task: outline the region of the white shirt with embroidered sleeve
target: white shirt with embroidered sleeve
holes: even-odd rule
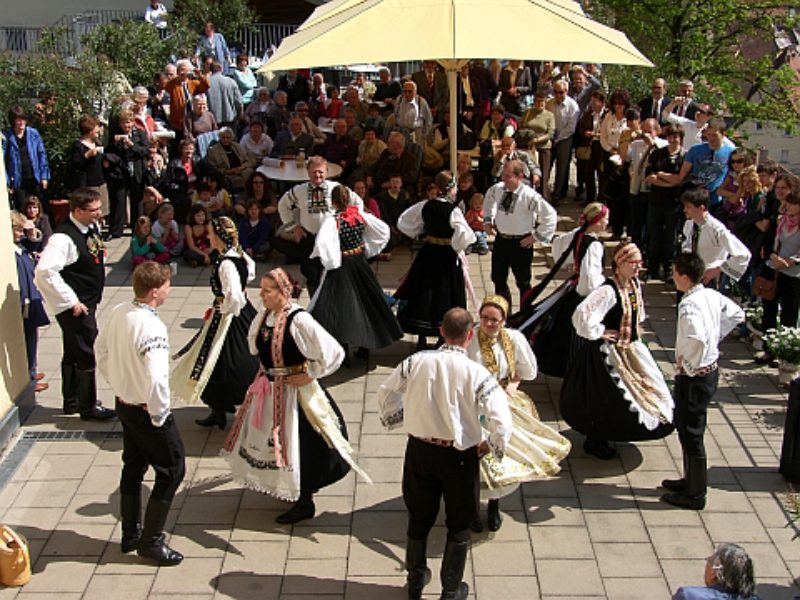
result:
[[[747,269],[751,256],[749,249],[723,223],[707,213],[705,222],[700,225],[700,234],[697,246],[697,253],[703,260],[707,269],[718,268],[734,280],[739,281]],[[683,232],[684,238],[682,252],[692,252],[692,240],[695,222],[689,218],[685,223]]]
[[[745,316],[743,310],[733,301],[714,290],[708,289],[701,285],[697,285],[689,290],[683,297],[678,308],[678,315],[675,354],[677,363],[682,365],[685,372],[690,376],[694,376],[699,369],[709,366],[718,360],[719,355],[718,346],[722,339],[740,323],[744,321]]]
[[[309,213],[309,205],[311,197],[311,183],[305,183],[296,185],[285,193],[278,202],[278,212],[286,230],[290,230],[299,225],[308,232],[316,234],[327,216],[334,213],[331,202],[331,195],[333,188],[341,184],[326,180],[321,185],[324,191],[325,207],[321,210]],[[350,204],[358,206],[363,212],[363,201],[357,194],[348,188]]]
[[[605,332],[605,326],[602,322],[608,312],[616,303],[616,294],[610,285],[603,285],[589,294],[578,306],[572,316],[572,322],[578,335],[589,340],[599,340]]]
[[[521,184],[513,191],[514,197],[509,211],[502,210],[501,204],[507,190],[505,184],[501,182],[488,189],[484,202],[484,222],[493,224],[499,232],[508,235],[525,235],[532,234],[537,241],[548,245],[552,240],[557,224],[557,212],[536,190],[525,184]]]
[[[78,250],[71,238],[67,235],[62,233],[54,233],[44,249],[36,266],[34,279],[37,287],[41,292],[47,308],[55,315],[71,308],[80,301],[76,293],[63,279],[61,275],[63,268],[77,262],[79,255]],[[87,233],[90,229],[69,216],[81,233]]]
[[[580,263],[579,279],[576,290],[583,298],[593,291],[601,286],[605,281],[603,260],[604,256],[604,247],[602,243],[589,243],[586,253]],[[555,237],[552,242],[552,257],[556,262],[566,250],[580,229],[576,229]],[[590,238],[597,239],[592,233],[586,233]],[[571,259],[567,258],[568,264]]]
[[[516,366],[516,374],[519,379],[525,381],[532,381],[537,377],[538,365],[531,347],[522,333],[514,329],[506,328],[511,340],[514,350]],[[506,379],[509,374],[509,366],[501,343],[497,337],[493,343],[492,348],[498,368],[497,379]],[[471,359],[485,366],[482,355],[478,338],[479,326],[476,326],[474,337],[467,349],[468,354]]]
[[[489,435],[488,441],[495,455],[502,457],[513,427],[505,393],[491,374],[485,367],[469,359],[465,349],[455,346],[444,345],[437,350],[417,352],[401,362],[378,389],[378,401],[381,421],[386,428],[393,429],[403,424],[406,432],[415,437],[451,440],[456,449],[463,450],[476,446],[482,441],[480,415],[484,414]]]
[[[220,280],[224,299],[220,306],[220,311],[224,314],[232,314],[237,317],[241,310],[247,303],[247,298],[241,283],[238,271],[232,261],[228,260],[222,260],[219,269]],[[247,281],[250,282],[255,278],[255,264],[251,258],[247,255],[243,253],[242,257],[245,261],[247,266]],[[238,257],[239,253],[234,249],[229,249],[223,256]]]
[[[333,270],[341,267],[341,249],[338,229],[335,216],[331,215],[324,220],[316,237],[314,248],[311,254],[311,258],[319,257],[323,267],[327,270]],[[368,258],[377,255],[386,245],[390,236],[390,230],[387,224],[373,215],[361,211],[365,226],[363,238],[365,253]]]
[[[108,381],[115,395],[128,404],[146,405],[152,423],[157,427],[162,426],[170,413],[169,367],[170,362],[169,343],[166,325],[161,321],[156,310],[146,305],[134,301],[119,304],[111,309],[104,320],[95,344],[95,352],[98,370]]]
[[[417,238],[424,230],[424,222],[422,216],[422,210],[427,201],[424,201],[413,204],[408,208],[398,217],[397,228],[405,235],[413,239]]]

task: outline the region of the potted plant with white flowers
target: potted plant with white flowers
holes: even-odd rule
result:
[[[764,342],[766,350],[779,361],[779,379],[781,383],[787,385],[800,374],[800,328],[779,326],[775,329],[769,329],[764,337]]]
[[[764,335],[763,328],[763,307],[760,303],[745,307],[746,323],[747,328],[751,335],[752,345],[754,350],[758,352],[763,350],[763,339]]]

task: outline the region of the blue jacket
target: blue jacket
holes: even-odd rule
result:
[[[759,600],[759,596],[755,595],[746,599],[739,596],[735,596],[730,593],[723,591],[720,587],[716,586],[709,587],[703,586],[692,587],[686,586],[678,589],[673,597],[673,600]]]
[[[255,226],[250,225],[249,216],[243,216],[239,222],[239,238],[242,249],[246,250],[248,249],[259,250],[269,239],[271,231],[271,225],[268,219],[263,214]]]
[[[18,141],[11,128],[4,130],[4,157],[8,186],[15,190],[20,189],[22,185],[22,169]],[[36,181],[50,180],[50,171],[44,145],[40,133],[34,128],[26,126],[26,134],[27,148]]]

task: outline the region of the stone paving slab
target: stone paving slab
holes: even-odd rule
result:
[[[400,492],[405,436],[400,432],[385,432],[379,424],[375,391],[397,362],[415,348],[410,337],[338,372],[326,381],[343,412],[361,463],[376,481],[370,486],[351,476],[323,491],[317,498],[318,517],[293,527],[273,522],[286,505],[274,499],[240,488],[228,477],[225,462],[217,456],[226,432],[202,430],[193,421],[206,413],[205,407],[181,406],[174,411],[187,451],[187,476],[177,495],[167,525],[170,542],[188,557],[178,568],[155,568],[119,551],[118,492],[121,446],[119,422],[87,423],[60,414],[60,332],[55,324],[41,331],[40,366],[50,384],[23,431],[75,434],[79,439],[33,441],[25,459],[0,492],[0,520],[19,529],[30,540],[34,577],[23,589],[0,589],[0,600],[127,598],[392,600],[406,598],[403,565],[406,518]],[[681,457],[676,436],[653,442],[619,445],[619,458],[604,463],[584,454],[581,436],[569,430],[557,411],[560,380],[542,376],[523,387],[533,396],[543,420],[562,430],[574,447],[556,479],[526,484],[500,502],[505,521],[499,532],[474,535],[465,575],[472,599],[608,599],[668,598],[680,585],[702,585],[703,560],[720,541],[742,542],[755,560],[759,594],[765,600],[787,600],[800,593],[800,540],[786,510],[786,486],[776,471],[787,398],[773,370],[752,364],[750,347],[738,340],[723,343],[721,387],[710,410],[707,439],[710,485],[707,509],[701,513],[673,510],[658,501],[660,480],[677,475]],[[171,297],[161,311],[176,349],[191,337],[210,298],[208,270],[179,266]],[[644,285],[649,312],[645,338],[668,378],[674,376],[674,292],[659,281]],[[131,297],[126,239],[110,244],[111,271],[101,311]],[[439,598],[438,576],[445,534],[441,513],[429,541],[429,565],[435,574],[423,597]],[[379,279],[386,290],[394,290],[412,255],[402,247],[391,262],[374,264]],[[469,256],[469,266],[479,296],[490,289],[490,257]],[[578,206],[566,204],[558,228],[570,229]],[[543,251],[535,252],[534,276],[542,277],[547,262]],[[100,395],[107,404],[112,398],[106,381],[98,380]],[[251,283],[250,297],[256,299],[258,281]],[[258,264],[260,274],[274,264]]]

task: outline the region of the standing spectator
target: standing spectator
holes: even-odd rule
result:
[[[243,111],[243,102],[239,87],[235,80],[223,74],[223,66],[216,61],[211,64],[211,74],[209,80],[209,89],[207,93],[209,110],[214,114],[218,123],[223,127],[229,127],[235,125]]]
[[[555,132],[553,140],[553,155],[556,172],[552,197],[552,201],[554,205],[567,195],[573,139],[579,116],[579,109],[577,103],[567,95],[569,85],[563,81],[558,81],[553,86],[554,102],[548,109],[555,114]]]
[[[728,159],[728,172],[716,193],[724,200],[729,200],[731,205],[738,206],[742,206],[740,201],[742,194],[740,187],[740,175],[746,167],[753,165],[753,157],[743,148],[737,148],[730,155]],[[722,201],[721,205],[724,211],[725,204]]]
[[[254,92],[257,86],[257,81],[255,76],[249,67],[249,57],[243,53],[237,56],[236,61],[236,69],[232,71],[231,76],[238,85],[242,101],[245,107],[249,105],[253,100]]]
[[[104,149],[100,142],[101,127],[97,120],[90,116],[84,115],[79,119],[78,126],[80,133],[80,138],[74,142],[70,150],[70,189],[76,189],[80,187],[88,187],[94,189],[100,194],[101,202],[101,212],[104,217],[109,214],[109,200],[108,191],[103,172],[103,155]]]
[[[215,25],[213,22],[209,21],[205,23],[203,34],[199,37],[195,51],[195,58],[203,62],[210,57],[222,66],[222,71],[226,74],[230,72],[231,56],[227,43],[223,34],[216,32]]]
[[[538,157],[538,162],[541,173],[541,183],[540,187],[542,195],[546,200],[550,201],[549,177],[550,173],[552,150],[552,139],[555,133],[555,118],[552,112],[545,109],[546,97],[545,92],[537,91],[534,98],[534,105],[526,111],[522,118],[521,127],[533,132],[532,144]]]
[[[179,135],[183,136],[191,130],[192,98],[197,94],[207,92],[209,88],[208,76],[203,74],[199,69],[194,69],[194,78],[190,78],[193,68],[192,63],[188,60],[184,59],[178,61],[176,65],[176,77],[166,84],[165,89],[170,98],[169,126]]]
[[[497,79],[493,76],[491,72],[484,64],[483,60],[473,60],[470,67],[470,73],[474,75],[478,83],[480,91],[480,97],[478,98],[479,112],[479,118],[476,124],[476,131],[480,130],[485,119],[489,117],[491,108],[497,100],[499,90],[497,84]]]
[[[667,141],[660,137],[661,130],[657,120],[649,118],[642,122],[639,131],[631,133],[631,142],[621,145],[620,154],[625,158],[629,165],[629,190],[627,231],[634,244],[641,248],[645,248],[647,215],[649,204],[650,185],[646,179],[646,170],[649,163],[649,157],[656,149],[667,145]]]
[[[433,124],[433,116],[428,101],[417,93],[417,84],[412,81],[405,81],[402,86],[402,97],[398,98],[394,108],[395,125],[404,135],[408,141],[423,144]]]
[[[202,163],[195,153],[195,142],[190,139],[183,139],[179,145],[179,156],[171,160],[167,166],[167,175],[164,191],[175,207],[177,222],[185,223],[190,204],[190,195],[194,190],[197,182],[202,179],[203,173]]]
[[[5,143],[4,160],[10,199],[15,208],[20,209],[26,197],[32,194],[42,199],[48,187],[50,177],[50,171],[46,151],[40,134],[35,128],[26,126],[28,118],[21,106],[13,106],[8,113],[10,128],[4,131]]]
[[[316,123],[321,115],[322,116],[320,111],[323,109],[327,96],[327,90],[322,73],[317,72],[312,76],[311,88],[309,96],[309,105],[311,108],[311,116]]]
[[[115,239],[121,237],[126,220],[126,206],[129,198],[129,207],[130,223],[135,223],[140,213],[140,203],[142,199],[144,175],[144,160],[148,153],[148,145],[144,132],[134,128],[134,114],[128,110],[122,110],[119,115],[120,134],[115,135],[104,155],[103,163],[109,183],[110,215],[109,229],[106,239]]]
[[[278,90],[287,93],[287,105],[293,107],[299,102],[308,102],[310,95],[310,88],[308,80],[304,75],[297,70],[290,70],[279,78],[278,86]]]
[[[704,142],[704,131],[708,123],[713,116],[713,111],[709,105],[704,103],[694,104],[693,117],[681,116],[676,110],[681,107],[677,99],[671,102],[663,109],[662,115],[667,123],[679,124],[685,129],[684,148],[687,152],[693,146]]]
[[[618,184],[618,176],[622,170],[622,159],[619,154],[619,143],[623,132],[628,129],[628,123],[625,112],[630,108],[630,94],[625,90],[616,90],[610,97],[610,109],[601,122],[599,134],[600,143],[603,153],[603,160],[599,185],[599,197],[604,203],[609,195],[618,196],[621,192],[617,189],[608,189],[610,179]]]
[[[507,66],[501,71],[498,86],[501,93],[500,102],[505,106],[507,111],[517,117],[521,117],[523,109],[527,108],[527,96],[532,93],[535,88],[531,73],[529,68],[523,64],[521,60],[510,60]]]
[[[372,100],[376,102],[383,102],[386,107],[386,112],[392,113],[397,97],[401,95],[402,90],[399,82],[392,79],[390,70],[386,67],[380,67],[378,73],[379,81],[376,85],[376,89],[374,94]]]
[[[166,29],[167,25],[167,18],[168,12],[165,6],[157,0],[150,0],[150,3],[145,11],[144,20],[160,30]]]
[[[449,101],[449,88],[446,75],[437,68],[437,62],[434,60],[424,60],[422,64],[423,69],[412,74],[410,80],[415,86],[415,93],[424,99],[429,108],[434,121],[441,122],[443,114]],[[406,89],[404,84],[402,89]]]
[[[100,217],[100,199],[96,191],[84,188],[79,188],[72,193],[70,200],[70,217],[58,227],[44,251],[36,268],[35,281],[51,313],[55,314],[63,336],[63,353],[61,361],[63,412],[68,415],[79,413],[82,420],[108,420],[115,416],[114,411],[103,407],[97,399],[94,346],[97,335],[96,309],[102,298],[105,276],[105,264],[106,251],[95,222]]]
[[[34,392],[39,392],[48,389],[49,385],[39,381],[44,377],[37,372],[38,328],[51,323],[44,308],[42,296],[34,282],[35,257],[25,248],[24,241],[36,237],[34,224],[22,214],[16,211],[11,211],[11,221],[17,270],[23,327],[25,338],[28,367],[31,382],[35,382]]]
[[[582,114],[587,110],[593,92],[600,90],[602,84],[595,76],[589,73],[583,66],[577,65],[572,68],[571,75],[571,82],[569,94],[577,103]]]
[[[666,95],[667,86],[666,81],[662,78],[658,78],[653,81],[651,88],[651,96],[640,100],[638,105],[642,119],[650,118],[654,118],[658,120],[660,125],[665,125],[666,123],[662,114],[663,109],[671,102],[671,98]]]
[[[577,139],[575,152],[578,172],[582,174],[578,181],[579,189],[582,184],[586,192],[586,203],[589,204],[595,201],[597,197],[598,181],[602,182],[603,150],[600,141],[600,127],[607,112],[605,104],[605,94],[599,90],[595,90],[590,94],[589,105],[580,118],[576,130]]]

